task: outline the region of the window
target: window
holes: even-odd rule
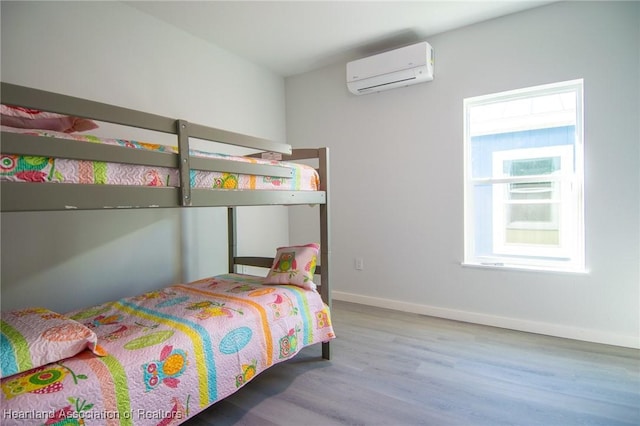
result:
[[[583,168],[582,111],[582,80],[578,80],[465,99],[464,103],[465,125],[465,264],[472,264],[574,271],[584,271]]]

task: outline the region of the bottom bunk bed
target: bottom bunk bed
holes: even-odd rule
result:
[[[266,279],[233,273],[195,281],[69,313],[63,316],[41,308],[24,309],[2,314],[2,372],[1,389],[2,425],[65,425],[76,424],[125,425],[172,425],[179,424],[239,389],[268,367],[291,358],[304,347],[335,338],[328,308],[313,286],[264,284],[268,279],[293,271],[286,255],[280,255]],[[25,339],[31,340],[30,353],[24,353]],[[300,268],[314,267],[308,263]]]

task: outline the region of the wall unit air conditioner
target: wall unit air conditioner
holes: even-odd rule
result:
[[[357,95],[372,93],[399,87],[407,86],[433,80],[434,74],[434,53],[431,45],[426,42],[421,42],[347,63],[347,86],[350,92]]]

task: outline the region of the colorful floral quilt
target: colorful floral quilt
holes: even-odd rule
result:
[[[43,182],[132,185],[145,186],[166,186],[175,187],[180,186],[179,169],[160,167],[113,163],[97,161],[86,161],[54,158],[1,154],[0,163],[0,180],[23,182]],[[284,166],[293,169],[293,177],[287,178],[192,170],[190,178],[192,188],[268,190],[319,190],[319,176],[313,167],[295,163],[220,154],[192,150],[191,155],[203,157],[250,163]],[[100,138],[85,134],[72,134],[42,130],[20,129],[2,126],[2,131],[75,140],[94,143],[99,143],[160,152],[177,153],[177,148],[164,145],[117,139]]]
[[[108,355],[98,356],[87,350],[75,356],[1,379],[0,412],[2,425],[131,425],[167,425],[178,424],[239,389],[259,373],[273,365],[291,358],[303,347],[335,338],[329,312],[317,292],[290,285],[262,285],[262,278],[236,274],[229,274],[172,287],[66,314],[71,318],[95,331],[99,343]]]

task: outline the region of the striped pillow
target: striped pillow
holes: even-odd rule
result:
[[[86,349],[92,350],[94,354],[102,356],[107,354],[97,343],[97,337],[95,333],[85,326],[60,314],[48,310],[44,308],[28,308],[1,314],[0,329],[0,377],[6,377],[70,357]]]

